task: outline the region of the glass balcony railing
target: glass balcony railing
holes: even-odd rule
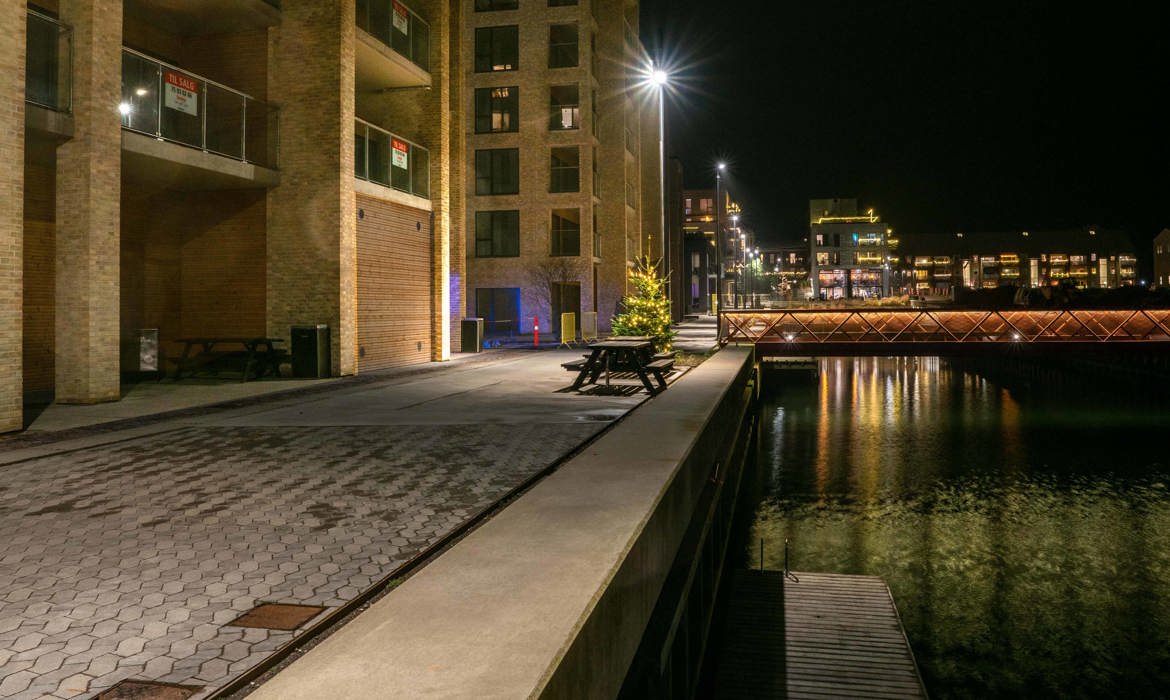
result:
[[[122,100],[119,106],[123,128],[238,160],[271,168],[276,168],[277,112],[275,108],[242,93],[171,65],[154,60],[130,49],[123,49],[122,78]]]
[[[419,16],[404,4],[395,0],[356,0],[356,22],[358,27],[423,69],[429,71],[429,25]]]
[[[30,10],[27,14],[26,83],[25,98],[27,102],[60,112],[71,112],[71,91],[72,29],[52,18]]]
[[[359,119],[355,123],[355,177],[386,186],[424,198],[429,198],[429,150]]]

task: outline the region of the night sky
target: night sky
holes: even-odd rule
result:
[[[1090,225],[1129,230],[1141,257],[1149,260],[1149,240],[1170,222],[1170,115],[1163,106],[1170,94],[1170,43],[1163,33],[1165,19],[1126,3],[1088,3],[1098,12],[1053,2],[870,0],[750,1],[642,0],[641,36],[649,52],[672,66],[676,89],[667,102],[667,154],[682,158],[687,187],[714,187],[713,163],[722,157],[732,165],[732,189],[763,242],[799,242],[807,232],[807,201],[819,197],[858,198],[902,234],[945,234],[961,231],[1049,229]],[[1100,15],[1102,7],[1119,14]]]

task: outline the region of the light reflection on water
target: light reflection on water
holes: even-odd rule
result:
[[[784,538],[789,538],[792,569],[880,575],[889,584],[932,697],[1170,697],[1170,486],[1165,447],[1170,418],[1164,411],[1127,407],[1124,396],[1111,403],[1097,397],[1073,402],[1013,393],[933,358],[823,359],[818,383],[786,384],[763,410],[760,464],[766,482],[749,549],[765,541],[765,566],[781,569]]]

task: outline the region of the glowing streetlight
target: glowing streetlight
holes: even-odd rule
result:
[[[717,162],[716,167],[715,231],[716,263],[715,298],[717,307],[710,310],[716,313],[721,306],[723,278],[724,274],[722,257],[725,243],[723,237],[721,221],[722,200],[720,187],[722,175],[726,168],[726,162]],[[717,338],[722,339],[722,325],[720,322],[717,326]]]
[[[660,240],[659,253],[662,257],[661,268],[664,278],[668,280],[668,296],[673,307],[674,297],[670,292],[670,256],[667,249],[666,216],[667,209],[665,141],[664,98],[669,79],[669,75],[660,67],[656,67],[651,63],[648,75],[648,82],[656,89],[658,98],[659,135],[660,195],[659,201],[660,209]]]

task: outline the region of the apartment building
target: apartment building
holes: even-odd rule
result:
[[[450,27],[460,27],[462,6],[440,0],[187,0],[44,0],[36,4],[4,3],[0,57],[3,73],[0,150],[8,162],[25,164],[4,171],[0,215],[0,430],[20,429],[24,396],[48,395],[65,404],[118,400],[121,373],[138,369],[141,329],[157,329],[162,357],[175,356],[179,338],[194,336],[265,336],[289,340],[293,325],[327,324],[333,375],[445,358],[459,339],[449,317],[464,305],[459,293],[464,257],[462,235],[451,235],[464,217],[460,46]]]
[[[1137,260],[1132,242],[1124,232],[1093,227],[1074,229],[1034,231],[957,233],[952,235],[921,235],[906,238],[903,254],[899,259],[902,293],[918,295],[951,295],[956,287],[975,289],[989,289],[1003,286],[1038,287],[1070,283],[1082,288],[1113,288],[1135,284],[1137,280]]]
[[[890,231],[873,209],[861,211],[856,199],[834,199],[810,200],[809,277],[813,299],[870,299],[883,298],[890,295]]]
[[[467,30],[461,47],[466,67],[460,104],[467,110],[465,167],[469,175],[466,214],[467,285],[466,315],[484,318],[487,333],[530,332],[535,322],[556,332],[562,312],[597,312],[598,327],[605,330],[627,288],[627,272],[638,255],[661,256],[660,192],[657,94],[641,84],[647,62],[638,35],[638,2],[623,0],[461,0]]]
[[[738,238],[733,242],[730,232],[734,225],[732,216],[740,213],[740,206],[726,190],[704,189],[688,189],[682,191],[682,261],[678,268],[680,277],[685,281],[683,299],[689,312],[712,313],[713,296],[719,292],[719,266],[721,261],[717,247],[717,224],[723,230],[721,238],[724,248],[722,262],[726,268],[732,264],[734,257],[733,251],[738,250]],[[729,303],[733,283],[729,275],[726,292]],[[722,208],[717,214],[717,200],[721,200]]]
[[[1153,239],[1153,272],[1154,276],[1153,283],[1159,287],[1170,285],[1170,229],[1164,229]]]

